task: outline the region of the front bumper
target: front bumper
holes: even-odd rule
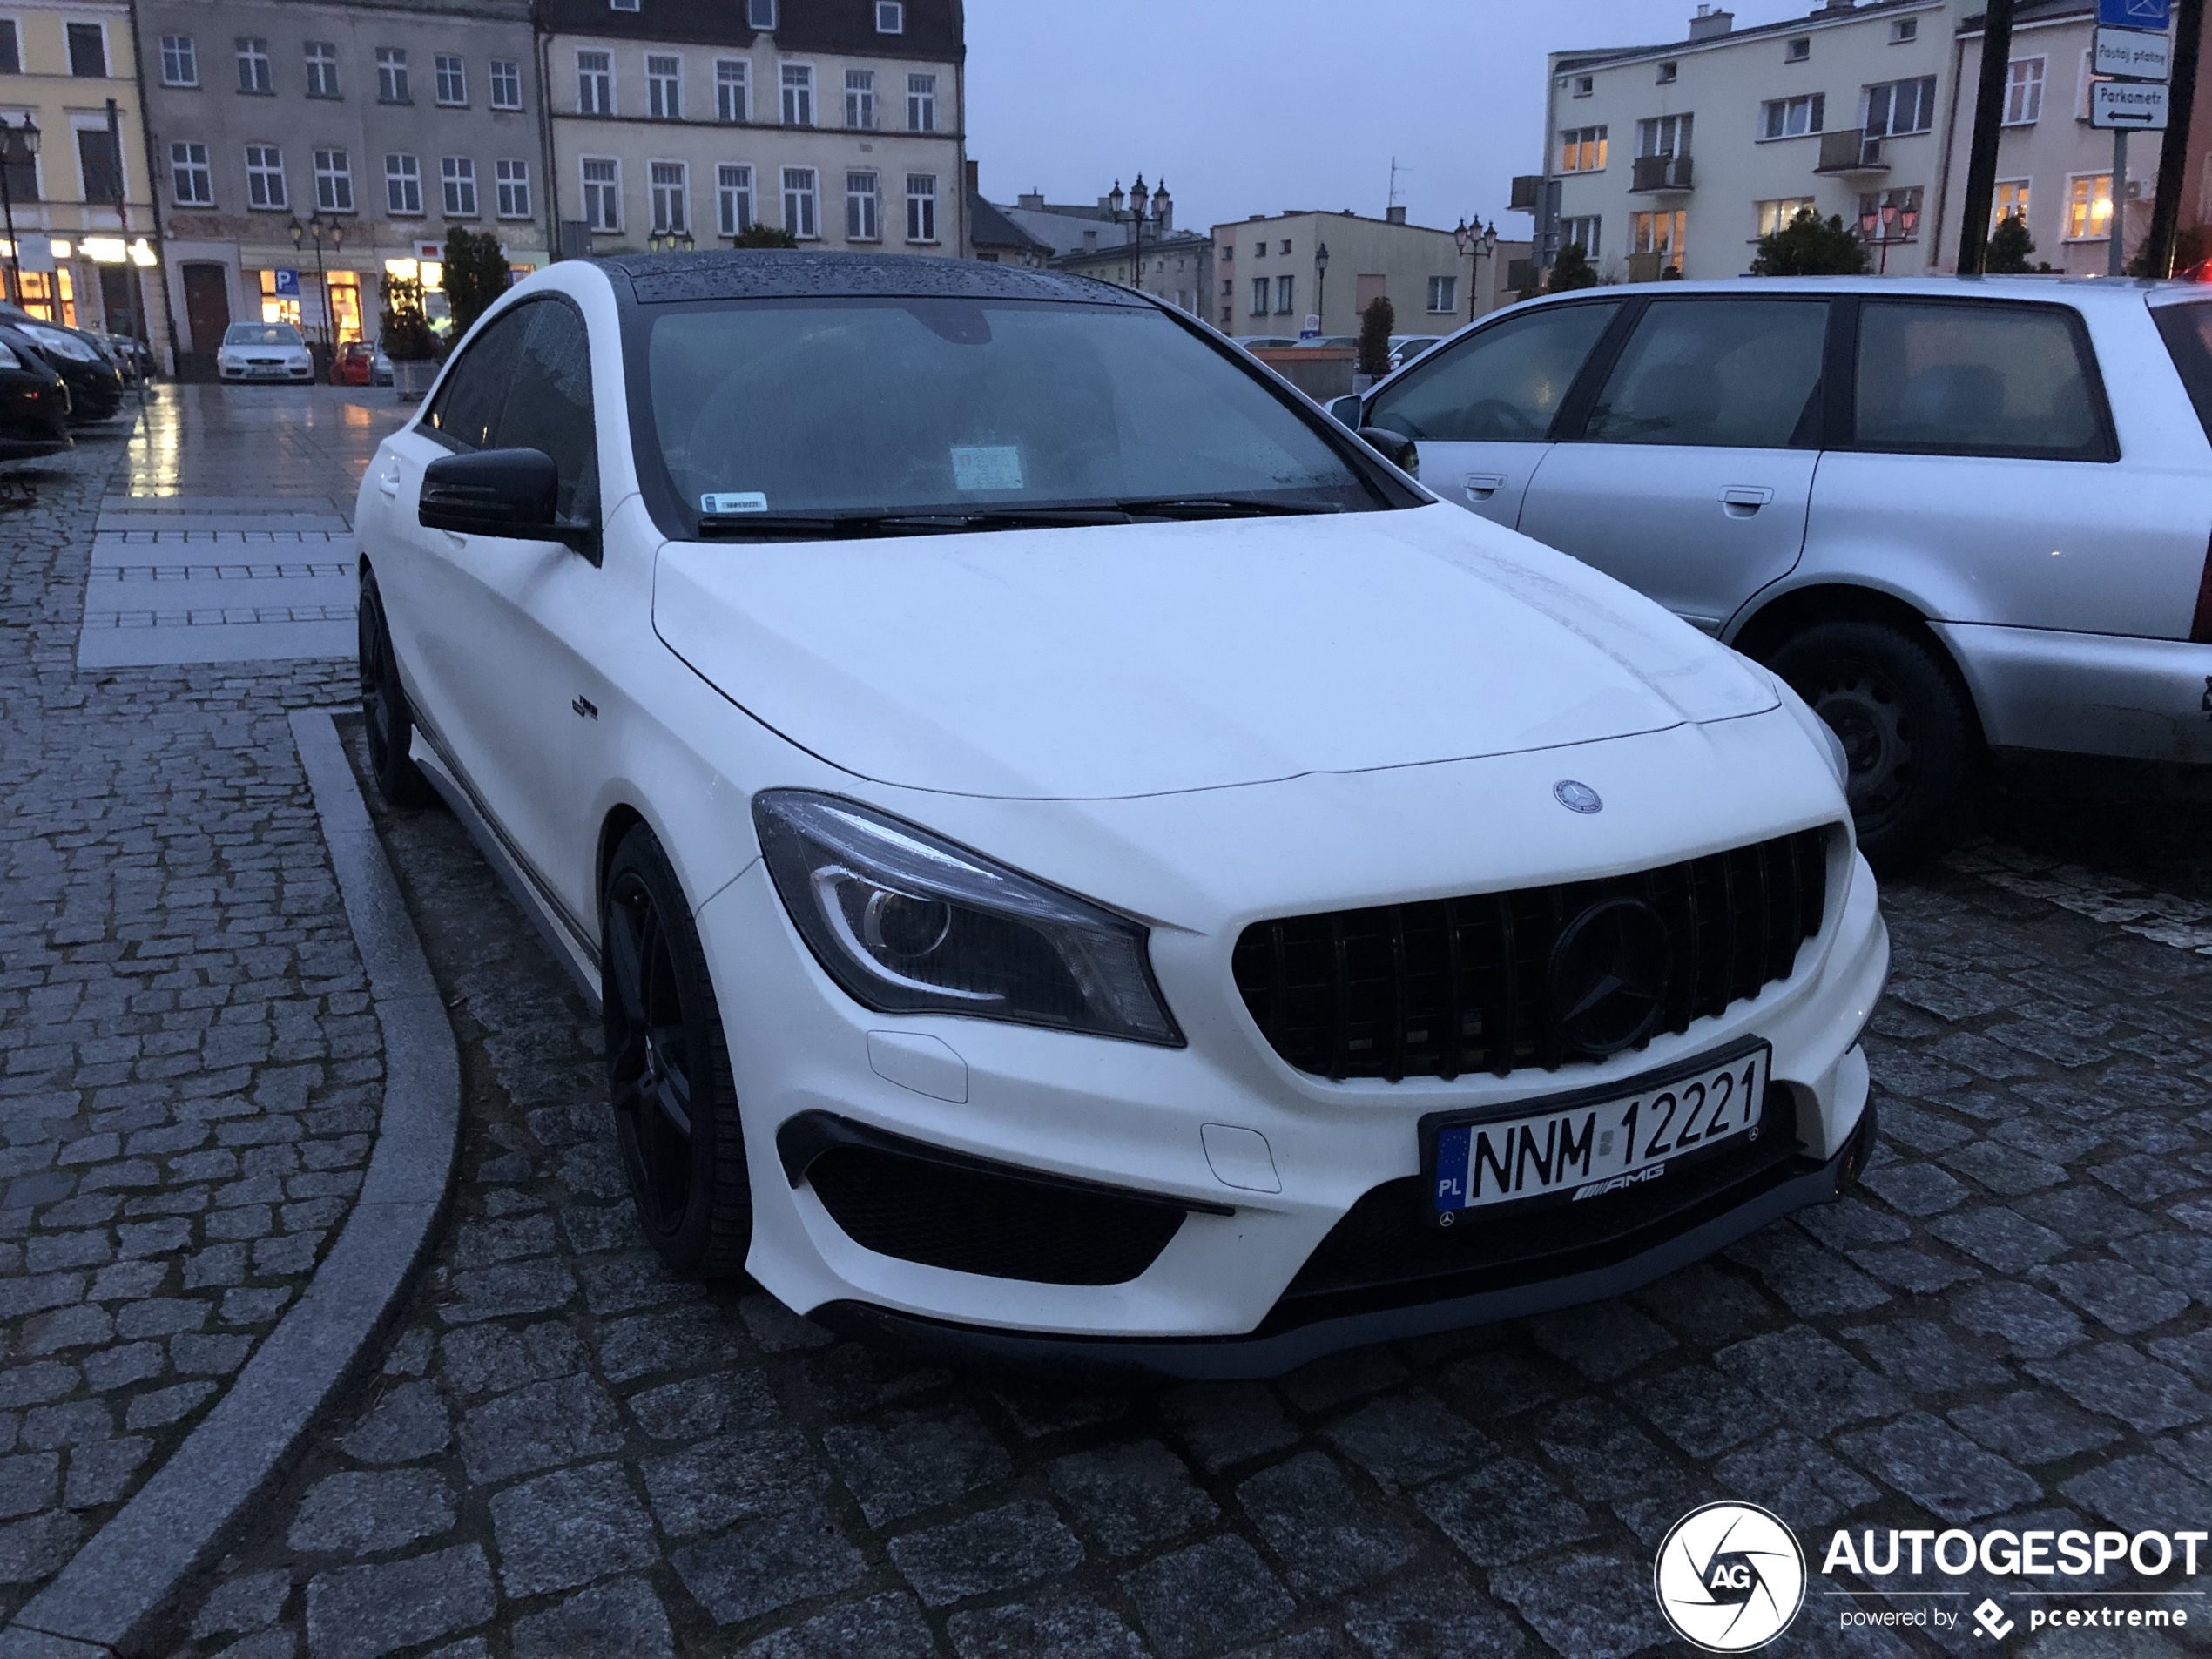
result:
[[[725,1012],[737,1093],[743,1106],[756,1210],[749,1272],[785,1305],[853,1328],[871,1327],[1013,1354],[1213,1376],[1281,1369],[1327,1350],[1610,1295],[1701,1256],[1791,1210],[1831,1196],[1863,1160],[1868,1074],[1856,1043],[1887,974],[1888,946],[1869,873],[1854,853],[1843,863],[1826,926],[1804,948],[1792,977],[1639,1053],[1552,1074],[1331,1083],[1284,1066],[1240,1008],[1199,1007],[1162,975],[1192,1046],[1171,1049],[978,1021],[877,1015],[853,1004],[822,972],[795,933],[763,867],[757,863],[699,909],[700,934]],[[1629,1079],[1752,1035],[1770,1043],[1795,1136],[1785,1160],[1638,1235],[1608,1241],[1607,1260],[1518,1265],[1511,1288],[1473,1292],[1447,1275],[1347,1312],[1342,1298],[1285,1298],[1332,1231],[1378,1190],[1419,1175],[1418,1121],[1435,1110],[1517,1103]],[[934,1266],[866,1248],[834,1217],[812,1179],[789,1178],[779,1131],[813,1113],[981,1161],[1157,1199],[1190,1211],[1149,1265],[1123,1283],[1044,1283]],[[1208,1128],[1269,1149],[1258,1175],[1209,1156]]]

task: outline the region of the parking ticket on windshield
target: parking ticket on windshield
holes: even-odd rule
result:
[[[702,512],[710,515],[764,513],[768,509],[765,493],[756,492],[704,493],[700,498]]]
[[[961,491],[1011,490],[1025,487],[1020,451],[1016,446],[954,446],[950,449],[955,487]]]

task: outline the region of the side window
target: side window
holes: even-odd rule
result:
[[[2193,303],[2157,307],[2152,314],[2186,391],[2209,439],[2212,441],[2212,304]]]
[[[494,437],[513,374],[514,363],[522,348],[525,320],[518,314],[512,314],[497,320],[468,347],[447,374],[435,400],[421,422],[458,448],[475,450],[495,447]]]
[[[1368,421],[1421,442],[1543,441],[1575,377],[1618,310],[1619,301],[1581,303],[1533,311],[1481,329],[1454,346],[1428,354],[1420,366],[1369,408]]]
[[[1860,449],[2095,461],[2115,459],[2117,451],[2107,428],[2104,401],[2079,318],[2067,307],[2046,305],[1868,300],[1861,307],[1856,376],[1855,442]]]
[[[1589,416],[1584,435],[1588,442],[1762,448],[1810,448],[1818,443],[1821,381],[1829,306],[1820,300],[1656,300],[1641,318]]]
[[[516,315],[528,328],[513,370],[513,390],[498,428],[499,448],[533,448],[548,454],[556,464],[560,478],[558,509],[564,517],[586,518],[597,512],[597,456],[587,330],[580,315],[565,302],[546,299],[522,307]]]

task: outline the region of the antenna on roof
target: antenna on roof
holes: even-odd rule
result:
[[[1390,179],[1386,208],[1397,206],[1399,200],[1398,175],[1403,169],[1393,155],[1390,165]]]

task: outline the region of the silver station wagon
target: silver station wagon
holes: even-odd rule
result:
[[[1612,573],[1777,671],[1828,720],[1850,757],[1850,796],[1868,856],[1894,865],[1939,846],[1959,825],[1986,752],[2004,746],[2205,764],[2212,758],[2212,293],[2199,285],[2028,279],[1758,280],[1604,288],[1520,305],[1460,333],[1364,395],[1331,406],[1340,420],[1413,439],[1423,482],[1440,496]]]

